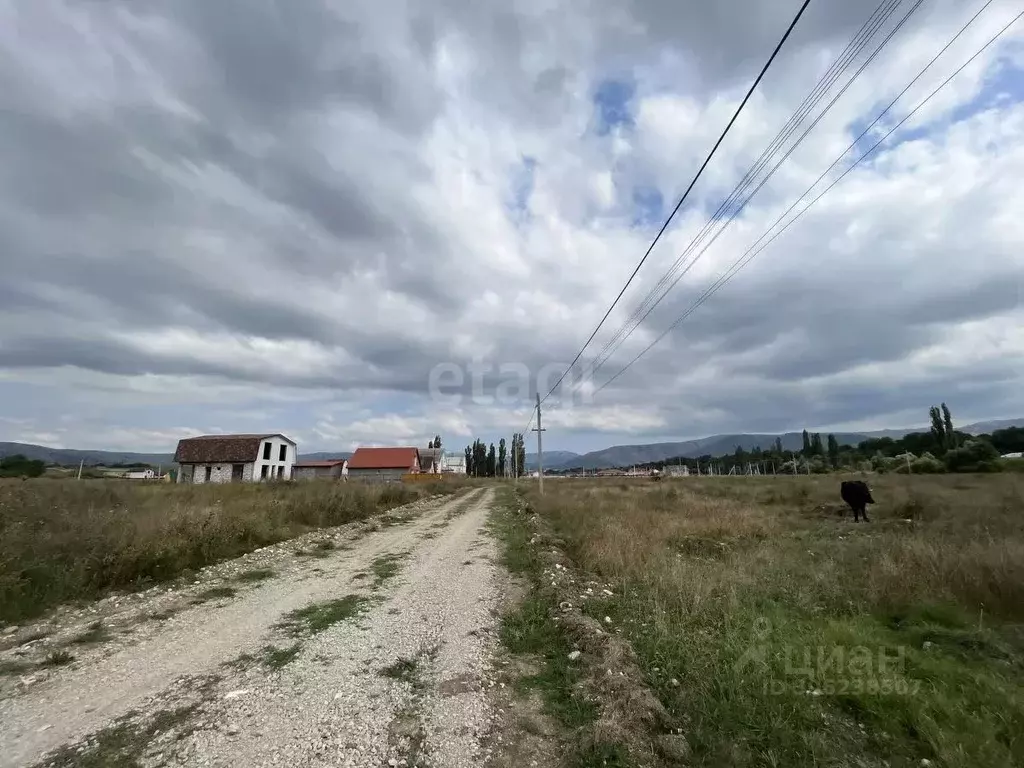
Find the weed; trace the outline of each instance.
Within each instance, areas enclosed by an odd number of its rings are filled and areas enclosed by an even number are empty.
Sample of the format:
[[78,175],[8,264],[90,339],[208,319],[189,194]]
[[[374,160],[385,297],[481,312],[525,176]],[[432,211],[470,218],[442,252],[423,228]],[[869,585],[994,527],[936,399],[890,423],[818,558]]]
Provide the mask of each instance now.
[[[511,572],[526,578],[531,588],[519,604],[502,616],[499,635],[502,643],[509,653],[538,661],[539,672],[517,679],[516,686],[521,692],[536,691],[543,698],[545,711],[552,716],[569,732],[582,733],[582,729],[593,724],[598,716],[598,706],[581,693],[581,669],[568,659],[572,648],[564,629],[550,617],[557,608],[556,594],[547,588],[543,579],[543,564],[530,542],[532,534],[524,518],[515,511],[515,498],[511,492],[504,492],[502,500],[503,504],[492,516],[490,526],[502,545],[502,561]],[[573,747],[569,762],[579,766],[604,765],[602,755],[618,755],[619,747],[615,745],[594,746],[578,740]],[[624,765],[624,762],[608,762],[607,765]]]
[[297,637],[306,634],[315,634],[323,631],[335,624],[356,616],[360,609],[368,602],[367,598],[354,595],[349,595],[343,598],[311,604],[288,614],[279,626],[293,636]]
[[60,748],[46,757],[36,768],[107,768],[114,766],[125,768],[140,768],[143,764],[143,756],[152,740],[160,735],[177,730],[179,739],[193,730],[188,723],[198,711],[198,705],[190,705],[170,710],[161,711],[147,721],[139,722],[137,713],[131,713],[108,727],[89,737],[82,746],[70,745]]
[[375,577],[374,588],[380,587],[383,583],[392,578],[399,572],[401,563],[408,555],[408,553],[391,553],[378,556],[371,564],[371,570]]
[[56,667],[68,665],[75,660],[75,656],[66,650],[62,649],[51,651],[41,663],[41,666],[48,667]]
[[118,589],[144,589],[156,583],[172,581],[180,575],[318,529],[366,519],[384,510],[436,492],[453,493],[459,485],[453,482],[438,489],[410,485],[387,489],[372,484],[327,482],[283,483],[248,483],[207,485],[126,483],[114,480],[39,479],[0,481],[0,622],[18,623],[66,601],[95,599]]
[[[529,504],[548,522],[586,578],[615,585],[614,596],[593,609],[610,616],[634,650],[647,679],[673,721],[686,722],[690,765],[915,765],[919,764],[1012,766],[1024,760],[1024,605],[1024,484],[1013,475],[949,477],[879,476],[871,486],[877,501],[870,525],[819,512],[839,502],[836,477],[693,479],[679,486],[676,498],[637,484],[626,490],[597,481],[559,483],[542,497],[528,490]],[[531,607],[528,600],[502,634],[513,646],[545,645],[542,604]],[[511,545],[505,554],[512,567],[529,567],[529,552]]]
[[417,675],[417,662],[413,659],[409,659],[399,658],[396,662],[384,668],[380,672],[381,676],[392,679],[405,680],[411,680]]
[[296,658],[301,649],[301,643],[296,643],[288,647],[282,649],[272,645],[265,646],[262,650],[260,660],[266,667],[277,670],[282,668]]
[[229,598],[233,597],[237,594],[237,590],[233,587],[224,585],[209,588],[198,594],[194,600],[195,603],[200,603],[212,600]]
[[175,607],[171,607],[163,610],[150,613],[149,618],[156,621],[164,621],[170,619],[178,613],[180,609]]
[[84,632],[73,639],[72,643],[81,645],[90,644],[97,644],[109,640],[111,636],[109,631],[104,624],[102,620],[97,620],[89,624]]
[[270,568],[261,568],[259,569],[253,569],[242,572],[235,576],[235,580],[242,583],[253,583],[273,578],[277,572]]

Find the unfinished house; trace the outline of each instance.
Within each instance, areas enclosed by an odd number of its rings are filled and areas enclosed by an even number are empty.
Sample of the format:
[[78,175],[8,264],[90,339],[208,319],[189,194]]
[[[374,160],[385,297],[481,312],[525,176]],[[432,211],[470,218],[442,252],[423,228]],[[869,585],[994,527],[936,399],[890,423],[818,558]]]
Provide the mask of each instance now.
[[179,464],[178,483],[207,483],[246,482],[291,479],[296,457],[296,443],[282,434],[239,434],[235,435],[206,435],[180,440],[173,460]]
[[359,448],[349,460],[348,464],[349,478],[377,482],[385,482],[400,481],[405,474],[418,474],[420,470],[419,450],[414,447],[398,447],[396,448]]
[[330,459],[326,460],[304,460],[296,462],[293,466],[292,477],[297,480],[314,479],[347,479],[348,469],[346,459]]

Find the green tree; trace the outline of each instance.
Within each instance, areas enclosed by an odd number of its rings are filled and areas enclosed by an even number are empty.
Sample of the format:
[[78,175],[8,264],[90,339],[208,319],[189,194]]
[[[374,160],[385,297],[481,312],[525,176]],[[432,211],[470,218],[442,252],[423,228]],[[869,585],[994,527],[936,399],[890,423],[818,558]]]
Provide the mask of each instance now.
[[465,467],[467,475],[474,475],[473,466],[473,453],[471,447],[467,446],[465,449]]
[[0,477],[40,477],[45,471],[45,462],[38,460],[31,460],[21,454],[16,454],[0,459]]
[[811,438],[811,451],[813,455],[819,457],[824,456],[825,452],[820,433],[814,433]]
[[940,452],[946,450],[947,442],[945,427],[939,407],[933,405],[929,410],[931,425],[931,433],[936,447]]
[[440,436],[436,435],[433,441],[433,445],[429,447],[436,449],[442,449],[442,442]]
[[839,445],[835,435],[830,433],[827,437],[828,453],[830,463],[833,469],[838,468],[839,462]]
[[811,453],[811,448],[812,448],[810,436],[807,430],[805,428],[802,433],[802,439],[803,445],[801,453],[805,456],[809,456]]
[[988,441],[980,439],[969,439],[964,442],[962,446],[951,450],[946,453],[944,458],[946,467],[950,472],[991,472],[1000,470],[999,453]]
[[776,455],[781,456],[783,455],[783,443],[781,437],[776,437],[773,450]]
[[957,439],[953,425],[950,411],[945,402],[941,403],[941,409],[943,420],[945,443],[944,447],[948,450],[953,449],[957,447]]
[[494,444],[491,442],[486,458],[486,465],[487,469],[486,474],[489,477],[494,477],[496,474],[496,453]]
[[497,474],[502,477],[506,476],[506,470],[507,448],[505,438],[500,438],[498,449],[497,470]]

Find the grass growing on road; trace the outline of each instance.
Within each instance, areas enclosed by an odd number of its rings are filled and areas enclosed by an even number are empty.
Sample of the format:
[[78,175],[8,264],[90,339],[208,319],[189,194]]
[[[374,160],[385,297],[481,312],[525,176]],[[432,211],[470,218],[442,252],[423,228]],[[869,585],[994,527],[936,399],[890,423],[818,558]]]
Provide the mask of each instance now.
[[263,665],[269,668],[277,670],[282,668],[288,664],[296,658],[301,650],[301,643],[296,643],[284,648],[280,648],[272,645],[265,646],[262,650],[260,660]]
[[111,633],[101,620],[96,620],[90,624],[84,632],[76,637],[71,641],[73,644],[84,645],[96,644],[105,642],[111,638]]
[[552,482],[543,497],[527,493],[533,508],[549,522],[575,562],[596,581],[612,583],[614,595],[586,601],[591,616],[608,616],[630,641],[649,683],[674,721],[685,723],[691,766],[813,765],[916,766],[924,763],[961,768],[981,765],[1006,768],[1024,764],[1024,479],[1014,475],[944,477],[874,477],[872,524],[856,523],[839,515],[838,478],[696,478],[658,483]]
[[402,553],[390,553],[381,555],[375,558],[371,564],[371,570],[375,577],[374,588],[378,588],[399,573],[401,567],[401,563],[409,556],[407,552]]
[[199,710],[195,704],[168,710],[160,711],[147,721],[141,722],[133,719],[135,713],[120,719],[113,725],[91,736],[83,746],[68,745],[57,749],[34,768],[134,768],[141,768],[144,756],[150,743],[158,736],[176,730],[180,738],[192,730],[190,722]]
[[363,519],[432,494],[456,492],[458,483],[374,485],[358,483],[318,482],[203,485],[128,483],[116,480],[72,480],[43,478],[26,480],[0,479],[0,621],[15,623],[38,615],[65,601],[95,599],[113,590],[142,588],[316,529]]
[[279,626],[293,636],[299,636],[315,634],[321,632],[338,623],[354,617],[367,602],[367,598],[355,595],[348,595],[343,598],[314,603],[291,612],[287,614]]

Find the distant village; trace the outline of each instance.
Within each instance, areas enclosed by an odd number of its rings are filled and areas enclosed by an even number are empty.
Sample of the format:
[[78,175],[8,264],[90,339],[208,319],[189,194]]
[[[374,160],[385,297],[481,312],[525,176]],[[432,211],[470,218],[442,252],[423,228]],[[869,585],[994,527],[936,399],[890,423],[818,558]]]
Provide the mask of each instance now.
[[[180,440],[174,455],[174,461],[177,465],[176,482],[191,484],[268,481],[272,480],[353,479],[384,482],[442,476],[466,474],[465,457],[462,453],[451,453],[444,450],[439,437],[429,442],[426,448],[408,446],[390,447],[359,447],[349,458],[299,459],[296,442],[282,434],[236,434],[232,435],[204,435]],[[160,479],[150,469],[143,472],[127,472],[124,476],[130,479]]]

